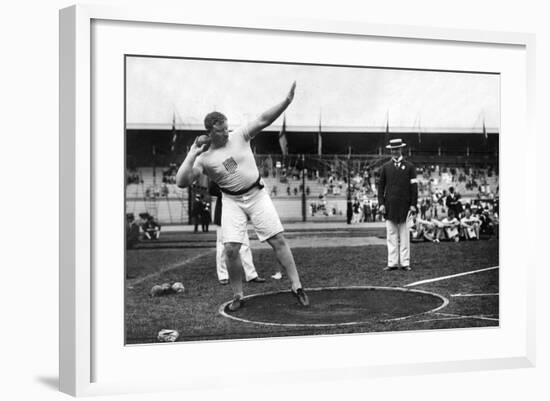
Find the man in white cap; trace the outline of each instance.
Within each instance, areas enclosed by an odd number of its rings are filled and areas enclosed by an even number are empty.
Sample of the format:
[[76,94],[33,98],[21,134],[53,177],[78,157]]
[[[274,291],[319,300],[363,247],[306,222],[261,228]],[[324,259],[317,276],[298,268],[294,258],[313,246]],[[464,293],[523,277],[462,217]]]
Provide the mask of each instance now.
[[418,198],[416,171],[414,165],[403,158],[402,149],[407,145],[400,139],[392,139],[386,147],[391,153],[391,159],[381,167],[378,189],[379,212],[384,215],[386,219],[388,262],[384,270],[393,270],[401,268],[407,271],[411,270],[410,261],[410,240],[407,219],[410,213],[416,213],[417,196]]

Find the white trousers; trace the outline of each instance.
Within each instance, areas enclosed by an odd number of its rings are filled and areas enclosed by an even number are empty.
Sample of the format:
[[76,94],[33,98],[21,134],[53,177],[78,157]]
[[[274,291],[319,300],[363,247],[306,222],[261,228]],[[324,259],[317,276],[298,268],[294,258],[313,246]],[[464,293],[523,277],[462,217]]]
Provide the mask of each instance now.
[[[245,231],[243,244],[242,242],[239,253],[245,274],[246,281],[250,281],[258,276],[253,263],[251,250],[250,247],[248,233]],[[218,280],[228,279],[228,274],[226,262],[225,251],[223,240],[222,229],[218,227],[217,232],[216,255],[216,265]]]
[[388,255],[388,267],[405,267],[410,265],[410,240],[407,222],[397,224],[388,220],[386,220]]

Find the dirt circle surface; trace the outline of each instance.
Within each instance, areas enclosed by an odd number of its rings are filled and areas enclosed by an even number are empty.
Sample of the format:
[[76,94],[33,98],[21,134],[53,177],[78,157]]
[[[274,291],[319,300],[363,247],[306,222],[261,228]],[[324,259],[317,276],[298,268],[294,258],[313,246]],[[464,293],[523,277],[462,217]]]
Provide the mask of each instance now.
[[348,325],[405,319],[409,317],[441,309],[447,305],[448,300],[438,294],[417,290],[389,287],[363,286],[365,287],[335,287],[306,289],[310,302],[310,306],[306,307],[299,305],[296,299],[287,291],[248,295],[244,297],[244,306],[235,312],[230,312],[227,307],[230,301],[221,305],[220,312],[223,316],[244,322],[268,325],[293,326],[325,326]]

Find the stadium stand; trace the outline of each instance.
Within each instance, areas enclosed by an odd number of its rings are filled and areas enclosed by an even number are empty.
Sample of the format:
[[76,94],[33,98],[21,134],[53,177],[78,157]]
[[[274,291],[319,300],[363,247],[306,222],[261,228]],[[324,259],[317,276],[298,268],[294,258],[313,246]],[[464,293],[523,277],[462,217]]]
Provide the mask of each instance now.
[[[352,201],[363,202],[367,200],[375,206],[378,167],[389,158],[383,148],[388,139],[388,133],[332,133],[323,135],[323,150],[334,154],[317,155],[316,139],[317,133],[287,133],[291,154],[284,156],[280,153],[277,132],[265,132],[254,140],[252,144],[259,170],[283,220],[302,220],[302,191],[306,192],[306,206],[308,217],[345,219],[349,179]],[[435,200],[446,194],[451,186],[461,195],[463,202],[471,202],[476,199],[490,200],[498,196],[498,132],[485,135],[469,133],[400,133],[408,145],[408,157],[417,167],[419,186],[419,202],[425,199]],[[147,212],[155,216],[161,224],[189,224],[191,189],[178,189],[174,182],[175,174],[193,140],[203,132],[195,131],[176,131],[178,139],[174,144],[174,131],[162,130],[127,130],[126,141],[127,156],[126,185],[126,212]],[[201,182],[193,191],[206,192],[208,182]],[[305,184],[301,176],[302,166],[307,169]]]

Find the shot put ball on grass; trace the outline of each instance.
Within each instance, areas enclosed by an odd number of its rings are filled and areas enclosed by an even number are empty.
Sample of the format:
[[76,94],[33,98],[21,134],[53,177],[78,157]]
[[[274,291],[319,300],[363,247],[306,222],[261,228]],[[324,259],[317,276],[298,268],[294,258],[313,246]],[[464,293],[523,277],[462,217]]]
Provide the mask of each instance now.
[[162,295],[164,292],[163,288],[160,285],[156,285],[152,287],[150,291],[150,296],[153,297]]
[[183,293],[185,289],[184,285],[180,282],[176,282],[172,285],[171,289],[176,293]]

